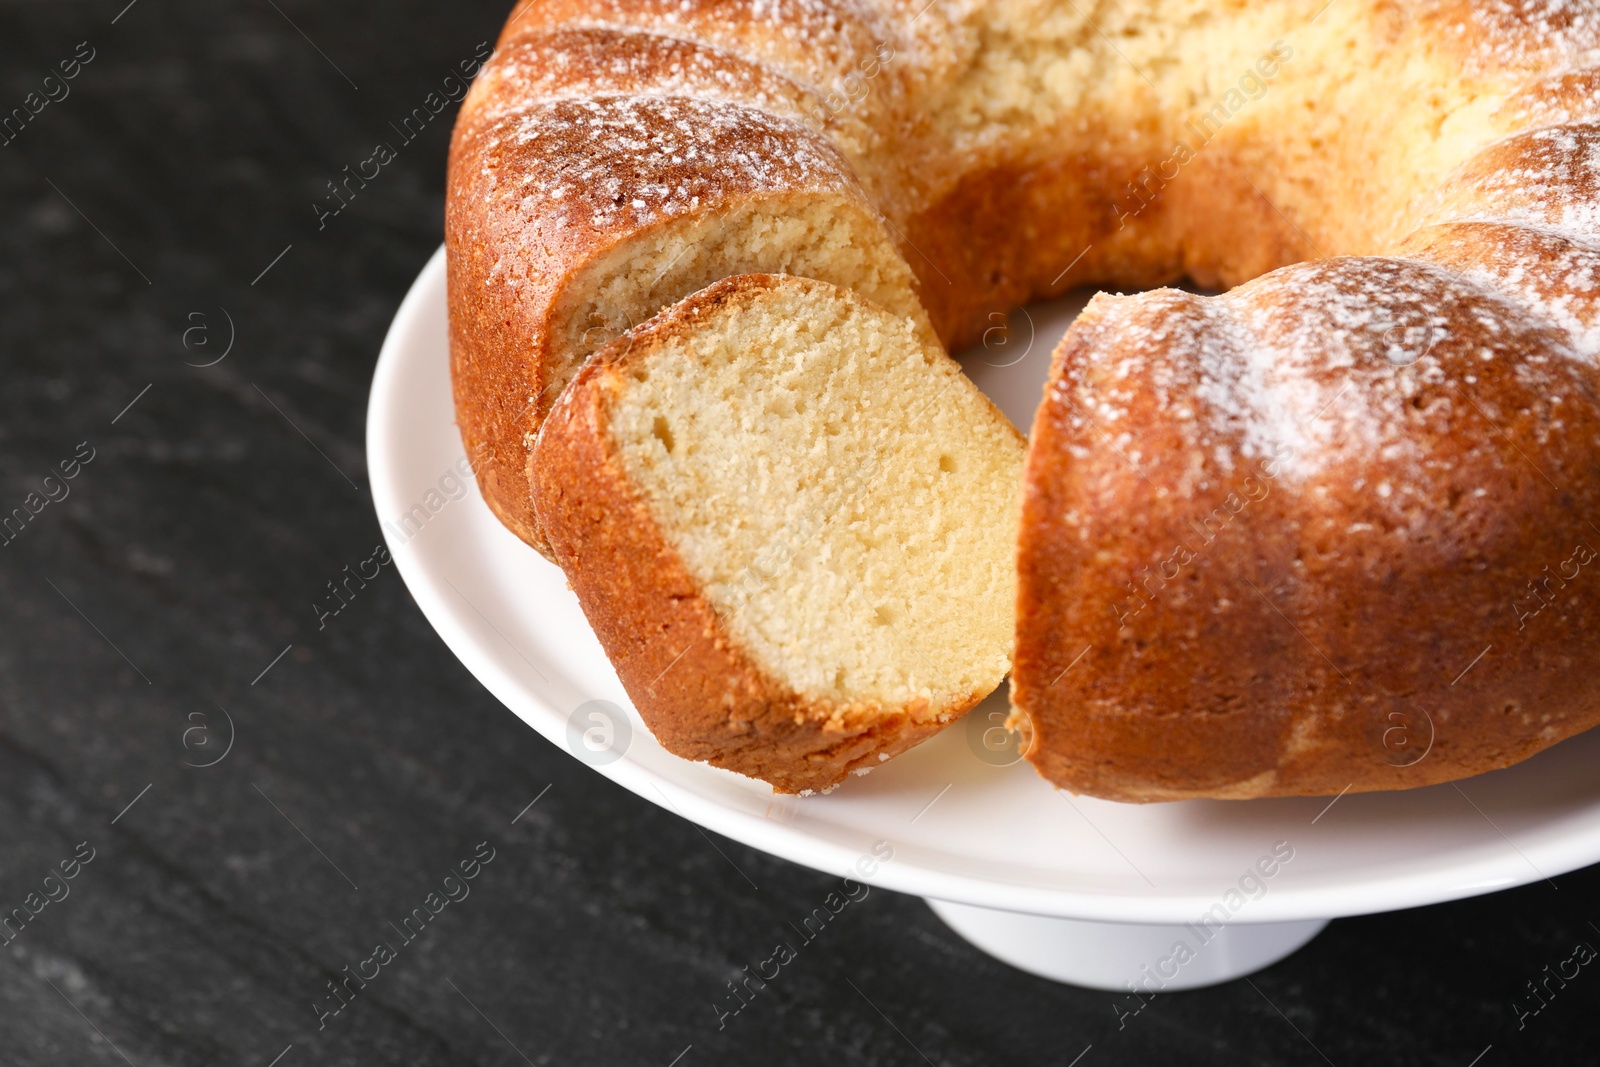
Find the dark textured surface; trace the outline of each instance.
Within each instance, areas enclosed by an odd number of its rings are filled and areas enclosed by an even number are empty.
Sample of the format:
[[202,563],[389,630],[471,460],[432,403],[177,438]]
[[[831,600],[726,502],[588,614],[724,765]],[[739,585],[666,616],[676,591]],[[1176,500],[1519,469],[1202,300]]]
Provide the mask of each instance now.
[[[1478,901],[1336,924],[1307,949],[1249,982],[1157,999],[1119,1030],[1114,997],[1034,981],[967,948],[917,901],[878,890],[851,906],[722,1031],[712,1004],[838,882],[718,839],[749,883],[691,826],[613,786],[521,725],[454,660],[389,570],[319,633],[311,604],[343,567],[365,560],[381,536],[363,487],[366,388],[384,330],[408,284],[439,241],[447,113],[319,232],[312,202],[501,23],[505,2],[344,4],[140,0],[113,25],[124,0],[0,4],[0,111],[14,107],[85,39],[96,58],[0,155],[1,510],[9,511],[85,441],[95,457],[0,555],[0,909],[16,908],[85,840],[95,857],[0,953],[0,1062],[7,1064],[271,1064],[420,1063],[772,1064],[1072,1064],[1152,1064],[1468,1064],[1492,1044],[1480,1063],[1592,1062],[1600,975],[1586,968],[1519,1031],[1510,1005],[1525,983],[1600,937],[1600,875],[1591,870]],[[320,1032],[314,1005],[343,966],[355,964],[484,840],[497,851],[469,888]],[[209,769],[226,732],[219,705],[238,727],[234,749]],[[226,308],[238,335],[227,359],[205,369],[227,340]]]

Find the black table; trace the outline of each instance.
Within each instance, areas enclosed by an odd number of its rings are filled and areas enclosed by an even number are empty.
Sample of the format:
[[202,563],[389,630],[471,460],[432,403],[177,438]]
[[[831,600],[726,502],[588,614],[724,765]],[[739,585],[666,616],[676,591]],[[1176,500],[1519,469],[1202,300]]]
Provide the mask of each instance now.
[[1247,982],[1159,998],[1119,1024],[1116,997],[1035,981],[968,948],[917,900],[872,890],[737,1015],[718,1019],[728,985],[839,883],[701,831],[616,787],[524,727],[474,680],[435,636],[390,568],[321,629],[314,604],[381,539],[364,483],[363,412],[377,349],[401,295],[440,240],[445,152],[453,107],[426,126],[335,216],[317,211],[337,181],[498,30],[508,0],[317,5],[295,0],[0,0],[0,110],[38,107],[2,137],[0,516],[20,507],[0,548],[0,950],[0,1062],[7,1064],[680,1064],[1435,1064],[1580,1063],[1593,1046],[1600,971],[1587,967],[1520,1022],[1513,1006],[1585,942],[1600,947],[1600,872],[1584,871],[1487,899],[1335,924],[1306,950]]

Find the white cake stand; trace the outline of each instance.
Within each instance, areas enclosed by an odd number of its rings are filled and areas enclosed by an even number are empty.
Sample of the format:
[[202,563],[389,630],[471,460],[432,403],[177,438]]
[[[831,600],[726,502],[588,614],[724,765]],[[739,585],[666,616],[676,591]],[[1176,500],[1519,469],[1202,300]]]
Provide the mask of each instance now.
[[[1053,791],[1006,743],[1003,695],[991,699],[946,733],[827,796],[775,797],[765,784],[669,755],[643,727],[559,571],[501,527],[476,493],[453,418],[447,361],[443,252],[426,266],[394,319],[375,372],[367,436],[372,497],[398,568],[420,607],[455,654],[492,693],[538,732],[630,790],[710,830],[806,866],[925,898],[941,918],[977,947],[1025,971],[1079,985],[1112,990],[1169,991],[1218,983],[1266,967],[1308,942],[1331,918],[1399,909],[1477,895],[1544,879],[1600,861],[1600,731],[1568,742],[1519,767],[1450,785],[1409,792],[1282,800],[1123,805]],[[997,321],[984,349],[964,359],[973,376],[1021,426],[1029,423],[1051,349],[1078,307],[1068,300]]]

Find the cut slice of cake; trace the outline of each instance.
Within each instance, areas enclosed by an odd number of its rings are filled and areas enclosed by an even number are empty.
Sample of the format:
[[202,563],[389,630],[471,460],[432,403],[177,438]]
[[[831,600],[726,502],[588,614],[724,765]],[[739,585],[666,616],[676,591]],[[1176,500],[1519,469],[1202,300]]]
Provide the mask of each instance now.
[[1023,438],[914,322],[833,284],[788,275],[732,277],[694,294],[606,347],[578,374],[542,429],[528,464],[534,508],[562,567],[639,712],[663,745],[672,752],[766,780],[782,793],[825,789],[924,740],[996,689],[1009,671],[1015,606],[1015,549]]

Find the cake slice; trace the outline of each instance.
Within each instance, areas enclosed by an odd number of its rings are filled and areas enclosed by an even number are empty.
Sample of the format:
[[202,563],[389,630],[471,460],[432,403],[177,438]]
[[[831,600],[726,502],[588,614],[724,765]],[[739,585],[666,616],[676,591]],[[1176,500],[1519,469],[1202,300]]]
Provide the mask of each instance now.
[[543,427],[528,462],[533,505],[555,555],[640,714],[667,750],[768,781],[780,792],[820,791],[933,735],[998,687],[1009,670],[1014,621],[1017,502],[1025,441],[914,321],[829,283],[779,274],[731,277],[692,295],[603,349],[579,372]]

